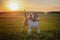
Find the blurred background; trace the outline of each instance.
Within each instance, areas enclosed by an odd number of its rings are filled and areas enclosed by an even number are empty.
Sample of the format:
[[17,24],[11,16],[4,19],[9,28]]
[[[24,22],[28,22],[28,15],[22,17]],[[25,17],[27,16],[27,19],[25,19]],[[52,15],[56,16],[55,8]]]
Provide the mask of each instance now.
[[[0,40],[60,40],[60,0],[0,0]],[[38,13],[39,19],[39,25],[41,33],[39,35],[36,31],[36,30],[31,33],[29,37],[27,34],[28,26],[25,28],[23,32],[21,32],[22,25],[25,17],[24,16],[24,9],[27,13],[28,16],[29,14],[29,13],[33,11]]]

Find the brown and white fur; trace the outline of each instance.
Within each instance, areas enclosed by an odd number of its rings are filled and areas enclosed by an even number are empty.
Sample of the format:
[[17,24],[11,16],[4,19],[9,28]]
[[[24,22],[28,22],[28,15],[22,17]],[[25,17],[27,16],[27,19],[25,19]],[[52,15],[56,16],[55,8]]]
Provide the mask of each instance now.
[[30,15],[31,16],[27,17],[25,12],[25,17],[26,17],[23,23],[23,27],[22,25],[23,28],[22,27],[22,31],[23,29],[24,28],[26,28],[24,27],[28,25],[28,34],[30,34],[32,28],[38,29],[37,30],[39,34],[40,32],[40,30],[38,22],[39,21],[37,13],[34,12],[30,13]]

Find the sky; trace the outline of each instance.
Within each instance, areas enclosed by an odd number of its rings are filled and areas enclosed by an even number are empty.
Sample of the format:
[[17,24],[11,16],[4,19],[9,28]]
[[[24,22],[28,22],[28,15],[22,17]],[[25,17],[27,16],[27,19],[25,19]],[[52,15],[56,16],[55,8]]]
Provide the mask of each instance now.
[[48,11],[51,10],[49,11],[53,10],[57,10],[55,11],[59,10],[60,12],[60,0],[27,0],[27,9],[29,10],[33,10],[38,11],[36,10],[41,11]]
[[[5,11],[22,11],[25,6],[25,0],[0,0],[0,11],[3,11],[1,12]],[[14,9],[15,10],[13,10],[13,9]],[[19,10],[16,10],[17,9]]]
[[[23,5],[27,5],[26,6],[25,10],[28,11],[60,11],[60,0],[22,0],[26,2],[27,3]],[[0,0],[0,11],[3,11],[4,10],[2,4],[4,4],[5,1],[9,1],[7,0]],[[21,0],[16,0],[18,1],[19,1]],[[8,10],[7,9],[7,11],[8,11]],[[15,0],[14,0],[14,1],[15,1]]]

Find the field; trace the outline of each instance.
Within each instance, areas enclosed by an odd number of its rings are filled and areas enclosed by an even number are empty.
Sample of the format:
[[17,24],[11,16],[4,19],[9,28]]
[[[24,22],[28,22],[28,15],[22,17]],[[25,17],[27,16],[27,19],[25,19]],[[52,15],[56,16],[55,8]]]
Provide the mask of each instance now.
[[39,25],[41,33],[39,35],[36,31],[36,29],[34,32],[34,29],[30,35],[27,34],[28,26],[25,28],[23,32],[21,32],[22,24],[24,19],[24,15],[19,15],[12,17],[14,16],[6,16],[8,15],[4,16],[0,15],[0,40],[60,40],[59,36],[60,38],[60,14],[38,14],[39,16]]

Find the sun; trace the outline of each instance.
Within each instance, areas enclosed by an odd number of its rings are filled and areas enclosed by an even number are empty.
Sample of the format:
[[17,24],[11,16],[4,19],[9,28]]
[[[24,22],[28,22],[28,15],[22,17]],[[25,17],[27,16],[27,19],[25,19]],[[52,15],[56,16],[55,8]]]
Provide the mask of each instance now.
[[22,11],[26,8],[25,7],[24,1],[19,1],[15,0],[17,1],[12,0],[14,1],[9,1],[5,3],[4,8],[8,11]]
[[19,8],[19,7],[18,3],[14,2],[11,2],[11,4],[10,2],[8,6],[10,10],[18,10]]

